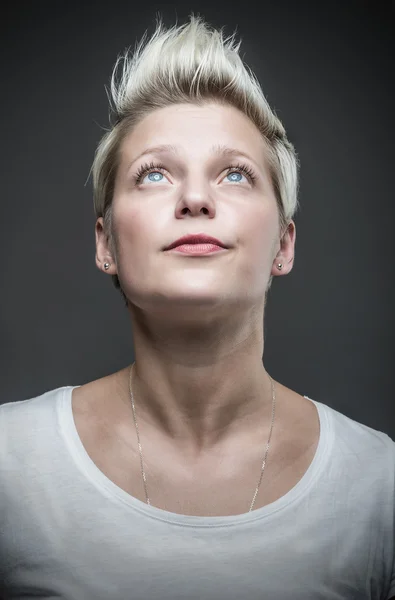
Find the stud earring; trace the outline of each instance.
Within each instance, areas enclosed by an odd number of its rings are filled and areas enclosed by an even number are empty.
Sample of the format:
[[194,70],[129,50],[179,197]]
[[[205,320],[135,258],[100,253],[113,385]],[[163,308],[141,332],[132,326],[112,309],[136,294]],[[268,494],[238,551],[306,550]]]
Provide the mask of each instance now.
[[106,262],[105,264],[104,262],[104,269],[107,270],[109,269],[110,265],[110,264]]
[[277,267],[278,267],[279,270],[281,270],[283,265],[281,264],[283,263],[278,263]]

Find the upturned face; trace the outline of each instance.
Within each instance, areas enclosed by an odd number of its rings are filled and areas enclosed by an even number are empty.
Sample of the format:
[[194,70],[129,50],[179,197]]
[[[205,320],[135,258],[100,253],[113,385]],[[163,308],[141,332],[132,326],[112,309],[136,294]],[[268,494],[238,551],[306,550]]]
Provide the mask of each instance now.
[[[132,303],[144,310],[153,310],[174,315],[174,309],[184,315],[200,309],[238,310],[262,303],[270,274],[279,274],[276,268],[276,256],[280,249],[279,214],[265,154],[266,150],[260,132],[248,118],[234,107],[212,104],[201,105],[177,104],[156,110],[144,118],[125,138],[120,149],[120,162],[116,178],[113,199],[113,228],[116,245],[116,256],[111,256],[99,226],[103,219],[99,218],[96,226],[97,264],[101,270],[106,259],[111,265],[108,274],[117,274],[126,295]],[[210,253],[196,252],[165,249],[175,240],[189,234],[205,234],[218,240],[226,247]],[[295,240],[293,221],[286,238],[283,249],[290,264]],[[293,267],[284,265],[282,275]]]

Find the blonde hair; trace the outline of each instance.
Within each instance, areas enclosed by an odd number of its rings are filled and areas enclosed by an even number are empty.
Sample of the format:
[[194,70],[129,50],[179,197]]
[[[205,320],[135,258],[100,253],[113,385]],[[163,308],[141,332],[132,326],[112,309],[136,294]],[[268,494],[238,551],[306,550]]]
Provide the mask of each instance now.
[[[123,140],[142,119],[154,110],[178,103],[192,103],[200,106],[210,101],[232,106],[243,112],[256,126],[261,133],[267,148],[267,158],[279,212],[280,229],[282,234],[298,209],[298,159],[293,145],[288,141],[284,127],[269,105],[255,76],[249,67],[244,64],[238,53],[242,41],[235,43],[235,33],[224,40],[223,29],[215,30],[200,17],[192,14],[187,23],[166,29],[158,17],[155,32],[145,45],[145,33],[132,55],[129,50],[117,59],[111,78],[109,102],[115,118],[98,145],[92,167],[94,206],[96,217],[103,217],[103,225],[112,251],[114,247],[112,224],[112,203],[115,179],[119,162],[119,150]],[[128,301],[121,287],[117,275],[112,275],[113,283],[121,292],[127,305]],[[122,62],[123,66],[119,82],[116,75]],[[272,276],[267,284],[270,289]]]

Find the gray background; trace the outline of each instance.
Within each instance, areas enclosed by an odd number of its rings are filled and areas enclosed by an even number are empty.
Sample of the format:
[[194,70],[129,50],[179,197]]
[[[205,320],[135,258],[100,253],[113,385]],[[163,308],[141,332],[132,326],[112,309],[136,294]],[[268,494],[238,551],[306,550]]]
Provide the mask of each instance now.
[[160,10],[167,25],[184,20],[192,10],[229,34],[236,28],[243,41],[240,54],[255,72],[270,103],[284,123],[301,161],[300,210],[295,219],[297,230],[295,265],[290,275],[274,280],[266,311],[264,363],[270,374],[288,387],[327,404],[358,421],[395,436],[393,388],[394,290],[394,143],[394,8],[392,2],[341,2],[331,5],[307,2],[259,2],[259,10],[250,3],[146,4],[121,1],[81,3],[69,1],[10,4],[2,16],[1,57],[1,280],[1,361],[0,404],[32,397],[59,386],[82,384],[123,368],[133,360],[132,330],[123,300],[107,276],[95,268],[94,223],[91,180],[85,185],[98,141],[109,121],[105,88],[118,53],[154,29],[156,12]]

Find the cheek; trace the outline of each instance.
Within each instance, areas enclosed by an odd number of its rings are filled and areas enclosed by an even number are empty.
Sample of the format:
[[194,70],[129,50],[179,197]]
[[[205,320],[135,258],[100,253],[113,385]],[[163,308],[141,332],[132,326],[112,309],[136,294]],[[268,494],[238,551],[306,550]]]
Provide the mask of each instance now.
[[113,220],[114,230],[116,234],[119,249],[122,253],[123,249],[139,248],[147,237],[145,221],[139,211],[129,203],[128,203],[121,198],[117,198],[117,202],[113,214]]
[[267,281],[270,276],[275,252],[276,241],[278,233],[278,224],[277,213],[273,211],[262,210],[255,214],[253,218],[249,218],[244,231],[246,235],[244,240],[246,261],[243,266],[246,281],[251,288],[254,289],[258,296],[264,294],[267,286]]
[[245,239],[250,248],[251,252],[258,258],[262,260],[270,260],[278,231],[277,213],[263,209],[253,215],[249,216],[248,220],[245,224],[245,228],[244,230],[246,235]]
[[162,245],[166,243],[162,235],[154,227],[154,221],[157,226],[157,220],[154,213],[144,214],[135,207],[126,206],[120,202],[116,210],[113,215],[113,223],[116,239],[118,269],[121,275],[128,278],[131,272],[138,277],[142,277],[150,271],[155,265]]

